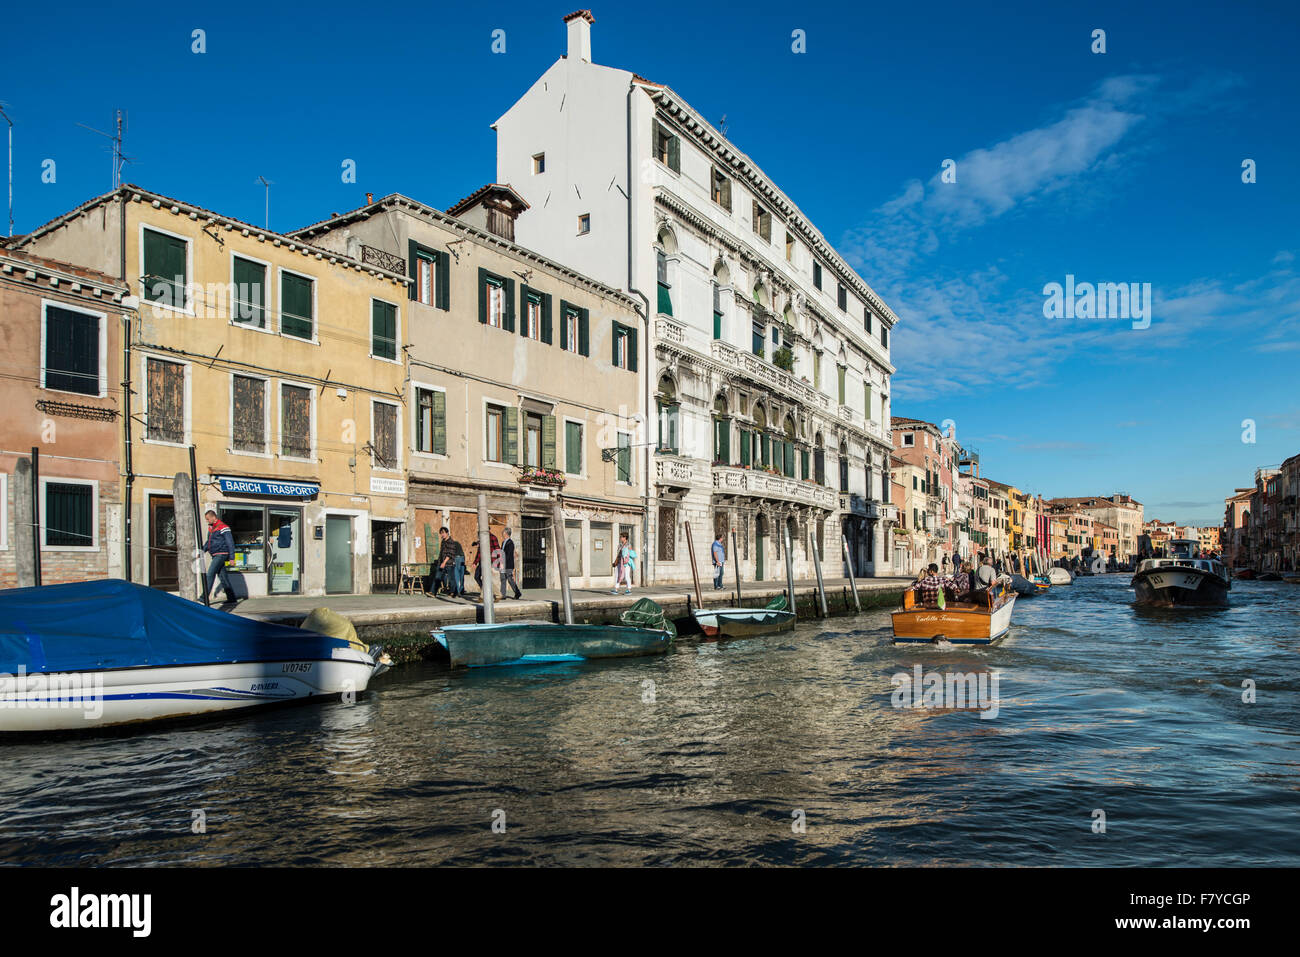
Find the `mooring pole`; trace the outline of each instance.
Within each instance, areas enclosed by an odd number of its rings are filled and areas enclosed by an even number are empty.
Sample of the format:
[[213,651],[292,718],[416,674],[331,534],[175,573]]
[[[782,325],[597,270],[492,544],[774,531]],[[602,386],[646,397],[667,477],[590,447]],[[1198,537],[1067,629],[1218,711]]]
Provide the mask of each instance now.
[[797,621],[797,603],[795,599],[792,545],[788,525],[783,524],[787,586],[790,606],[790,610],[794,613]]
[[686,535],[696,597],[697,608],[704,609],[698,573],[697,561],[693,545],[693,540],[691,526],[688,520],[683,522]]
[[828,612],[821,564],[820,549],[815,533],[810,529],[810,549],[813,553],[821,615],[823,618],[828,617]]
[[737,549],[737,542],[734,527],[731,531],[731,559],[733,563],[734,575],[736,583],[736,605],[740,606],[742,602],[741,577],[740,572],[739,553]]
[[[197,547],[201,554],[203,549],[202,522],[203,517],[200,512],[196,466],[195,448],[192,444],[189,448],[189,462],[191,501],[191,506],[193,510],[196,542]],[[206,573],[203,577],[202,597],[205,606],[210,606],[210,597],[208,593]],[[232,554],[230,560],[235,559]],[[227,595],[227,601],[231,596]]]
[[40,500],[39,469],[39,447],[32,447],[31,454],[31,484],[33,533],[33,578],[34,586],[38,587],[42,586],[42,577],[40,543],[42,535]]
[[561,592],[564,621],[568,626],[573,624],[573,611],[569,578],[566,545],[564,538],[564,524],[561,506],[558,497],[553,504],[551,527],[553,544],[555,552]]
[[486,494],[480,493],[477,499],[479,551],[479,567],[481,583],[481,599],[483,610],[483,621],[487,624],[495,624],[494,609],[493,583],[492,576],[494,572],[491,561],[490,534]]
[[845,561],[852,592],[855,609],[858,614],[862,613],[850,551],[848,544],[847,537],[842,535],[842,539]]

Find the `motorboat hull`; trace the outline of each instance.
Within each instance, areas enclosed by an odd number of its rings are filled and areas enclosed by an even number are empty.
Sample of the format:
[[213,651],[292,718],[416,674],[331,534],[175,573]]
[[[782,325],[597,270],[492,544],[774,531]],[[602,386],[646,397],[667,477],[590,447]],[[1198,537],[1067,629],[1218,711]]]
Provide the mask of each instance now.
[[449,625],[433,630],[432,635],[435,641],[448,651],[451,667],[478,667],[500,665],[521,665],[641,656],[667,653],[674,639],[668,632],[620,625],[571,625],[546,622],[509,622],[498,624]]
[[1049,572],[1049,578],[1052,585],[1068,585],[1073,583],[1073,576],[1069,570],[1058,566],[1052,568]]
[[792,611],[761,608],[725,608],[697,610],[693,612],[693,617],[703,633],[709,638],[728,638],[749,637],[777,632],[793,627],[796,618]]
[[132,723],[205,715],[271,704],[361,693],[378,667],[370,654],[352,649],[336,649],[332,658],[225,662],[73,672],[39,673],[0,676],[0,730],[11,732],[47,732],[89,730]]
[[1135,591],[1135,604],[1156,607],[1226,607],[1229,603],[1230,582],[1226,579],[1199,569],[1180,566],[1167,565],[1138,572],[1132,579],[1131,586]]
[[980,603],[951,603],[944,609],[922,608],[906,608],[892,613],[894,643],[899,644],[913,644],[934,643],[940,640],[956,645],[989,645],[1000,641],[1008,632],[1017,595],[1012,593],[992,608]]

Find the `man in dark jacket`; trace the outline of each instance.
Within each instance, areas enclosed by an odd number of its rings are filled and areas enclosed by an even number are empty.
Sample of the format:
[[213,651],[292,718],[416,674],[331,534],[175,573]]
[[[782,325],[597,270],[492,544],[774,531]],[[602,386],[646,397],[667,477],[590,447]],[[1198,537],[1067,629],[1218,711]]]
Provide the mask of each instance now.
[[226,568],[227,563],[233,558],[234,550],[233,535],[229,527],[217,517],[215,510],[209,508],[205,514],[208,525],[209,533],[203,550],[211,556],[210,564],[205,574],[206,593],[211,596],[214,580],[219,577],[226,601],[236,600]]
[[445,588],[450,595],[457,596],[463,594],[463,580],[464,554],[460,544],[450,536],[449,529],[444,525],[439,532],[441,543],[436,577],[438,582],[435,586],[435,597],[440,587]]
[[513,590],[513,598],[517,600],[523,596],[516,579],[515,544],[511,536],[513,531],[508,527],[504,531],[504,540],[501,545],[504,555],[504,569],[501,574],[501,591],[504,599],[506,593],[507,585]]

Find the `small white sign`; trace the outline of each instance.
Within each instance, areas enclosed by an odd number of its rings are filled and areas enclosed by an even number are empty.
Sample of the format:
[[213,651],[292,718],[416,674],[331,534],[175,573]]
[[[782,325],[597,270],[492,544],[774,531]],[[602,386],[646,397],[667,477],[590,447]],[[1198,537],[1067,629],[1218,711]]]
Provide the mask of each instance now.
[[551,495],[548,490],[544,490],[532,488],[527,488],[525,491],[525,497],[534,499],[551,500]]
[[375,494],[405,496],[405,482],[401,480],[372,476],[370,480],[370,491]]

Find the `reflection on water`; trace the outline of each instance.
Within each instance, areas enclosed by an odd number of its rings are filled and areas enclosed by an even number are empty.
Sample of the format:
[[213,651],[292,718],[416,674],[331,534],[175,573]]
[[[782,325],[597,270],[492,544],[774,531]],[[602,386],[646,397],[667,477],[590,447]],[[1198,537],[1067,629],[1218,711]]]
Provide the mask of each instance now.
[[[303,706],[124,737],[4,745],[0,750],[0,861],[10,864],[462,864],[509,863],[1037,864],[1300,863],[1291,827],[1300,803],[1296,659],[1300,619],[1287,584],[1235,582],[1228,610],[1148,613],[1133,609],[1126,576],[1102,576],[1018,603],[1011,637],[998,649],[892,647],[887,612],[799,625],[794,633],[720,644],[684,644],[663,658],[456,672],[425,664],[390,671],[354,705]],[[894,708],[895,674],[998,675],[996,719],[986,720],[976,708]],[[1092,833],[1093,811],[1105,811],[1107,833]],[[1257,687],[1255,704],[1241,700],[1245,680]],[[197,811],[207,830],[193,833]]]

